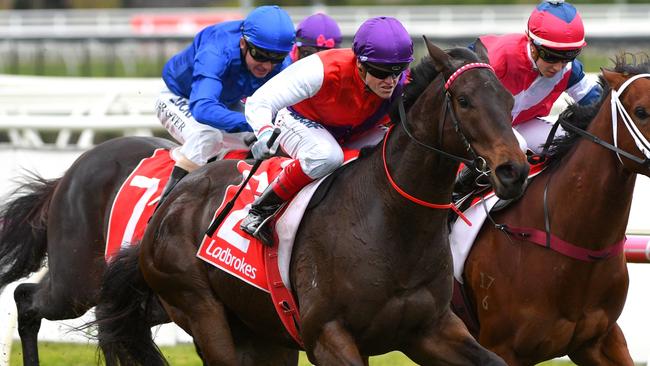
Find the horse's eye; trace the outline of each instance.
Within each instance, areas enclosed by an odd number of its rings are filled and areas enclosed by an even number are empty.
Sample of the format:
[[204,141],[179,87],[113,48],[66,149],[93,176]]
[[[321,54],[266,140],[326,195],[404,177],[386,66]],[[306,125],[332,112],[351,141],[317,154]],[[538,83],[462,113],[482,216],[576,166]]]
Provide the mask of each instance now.
[[644,107],[637,107],[634,112],[635,116],[640,119],[644,119],[648,117],[649,117],[649,115]]
[[466,108],[469,107],[469,101],[465,96],[461,96],[457,98],[457,100],[459,104],[462,108]]

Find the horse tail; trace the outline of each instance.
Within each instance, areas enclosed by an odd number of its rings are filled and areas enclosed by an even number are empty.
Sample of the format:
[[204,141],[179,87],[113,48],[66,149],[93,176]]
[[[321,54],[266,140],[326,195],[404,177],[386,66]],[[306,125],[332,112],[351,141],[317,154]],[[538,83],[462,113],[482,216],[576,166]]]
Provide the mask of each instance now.
[[0,290],[6,285],[19,279],[25,277],[38,270],[43,266],[47,249],[47,225],[48,211],[53,194],[61,178],[47,180],[33,173],[11,194],[16,197],[5,203],[0,209]]
[[158,310],[153,293],[146,283],[139,268],[138,259],[141,245],[137,245],[121,250],[108,266],[103,276],[100,298],[95,310],[96,319],[94,323],[98,325],[98,343],[104,355],[106,365],[169,365],[160,350],[153,341],[149,319],[152,311]]

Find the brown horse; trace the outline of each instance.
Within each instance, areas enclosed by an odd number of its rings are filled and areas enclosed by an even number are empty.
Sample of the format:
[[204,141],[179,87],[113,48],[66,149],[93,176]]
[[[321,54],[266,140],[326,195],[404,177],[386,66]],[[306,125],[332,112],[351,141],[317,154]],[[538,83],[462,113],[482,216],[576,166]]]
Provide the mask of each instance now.
[[[39,365],[37,339],[42,319],[57,320],[78,318],[97,303],[101,278],[106,266],[104,259],[108,218],[113,200],[121,185],[141,159],[151,156],[155,149],[176,146],[167,140],[158,138],[129,137],[111,140],[83,153],[61,178],[49,180],[33,177],[27,179],[0,209],[0,290],[10,283],[39,270],[47,258],[48,272],[39,283],[25,283],[18,286],[14,292],[18,315],[18,329],[21,340],[24,365]],[[164,322],[166,317],[163,311],[149,319],[153,325]]]
[[[552,235],[551,246],[559,239],[577,246],[570,251],[588,257],[579,260],[531,243],[519,235],[506,234],[492,225],[484,225],[465,264],[464,279],[480,325],[479,342],[500,355],[510,365],[532,365],[564,354],[580,365],[633,365],[622,331],[616,322],[624,306],[628,285],[628,275],[623,250],[614,246],[624,239],[631,203],[636,174],[650,175],[647,146],[642,154],[625,126],[618,110],[617,141],[613,139],[611,94],[606,91],[600,104],[590,107],[571,106],[560,116],[566,130],[573,130],[566,122],[573,124],[624,152],[617,152],[587,135],[574,133],[556,143],[547,168],[530,183],[522,199],[515,204],[493,214],[494,221],[512,228],[536,228],[544,239],[547,224]],[[611,90],[621,91],[620,101],[642,135],[650,135],[650,64],[626,65],[624,57],[617,57],[615,70],[601,72]],[[635,80],[624,90],[619,89],[631,77],[644,72],[646,76]]]
[[[504,365],[503,361],[477,343],[449,307],[452,263],[447,234],[447,211],[425,207],[400,194],[387,177],[383,162],[397,185],[414,197],[428,202],[449,203],[458,163],[438,151],[468,157],[472,151],[492,168],[490,176],[500,197],[518,197],[529,168],[510,129],[512,98],[485,64],[478,65],[478,56],[467,49],[455,49],[446,53],[427,41],[430,57],[413,70],[413,79],[406,90],[407,117],[384,138],[385,154],[381,144],[369,150],[352,165],[342,170],[330,186],[328,196],[307,212],[297,234],[290,267],[291,283],[301,311],[301,335],[309,360],[318,365],[365,365],[368,356],[398,350],[422,365]],[[148,296],[147,286],[158,295],[171,318],[192,336],[205,365],[269,365],[292,364],[287,349],[298,347],[283,327],[267,294],[196,258],[197,247],[227,186],[241,181],[234,162],[221,161],[202,169],[181,183],[151,221],[138,250],[122,253],[108,270],[97,312],[102,336],[100,343],[109,365],[119,360],[124,364],[158,364],[162,359],[146,359],[143,354],[150,354],[149,329],[138,325],[139,296]],[[244,339],[266,346],[266,352],[257,359],[237,360],[235,350]],[[451,80],[447,94],[444,89],[445,80]],[[138,263],[139,271],[128,267]]]

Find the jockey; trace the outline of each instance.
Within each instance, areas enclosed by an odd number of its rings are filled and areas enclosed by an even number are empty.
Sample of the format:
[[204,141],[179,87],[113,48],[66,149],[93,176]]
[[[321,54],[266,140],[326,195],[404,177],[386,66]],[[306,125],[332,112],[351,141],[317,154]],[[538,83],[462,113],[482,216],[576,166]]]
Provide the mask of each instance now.
[[[587,105],[599,100],[603,89],[596,81],[585,76],[582,63],[576,58],[586,44],[584,37],[585,33],[580,14],[574,6],[561,0],[549,0],[541,3],[531,12],[525,34],[489,35],[480,37],[469,47],[479,53],[484,49],[499,79],[514,97],[514,105],[512,113],[513,129],[523,151],[530,150],[534,153],[540,153],[553,124],[542,118],[549,115],[554,103],[564,91],[578,104]],[[465,194],[472,190],[479,171],[466,169],[459,177],[456,191]],[[555,135],[562,135],[565,133],[560,126]]]
[[293,62],[317,52],[328,49],[339,48],[342,40],[341,30],[335,20],[329,16],[322,13],[317,13],[306,18],[301,22],[296,29],[296,42],[290,54]]
[[[242,230],[260,238],[266,245],[271,245],[269,233],[264,224],[279,208],[303,187],[314,180],[326,176],[342,165],[343,155],[341,145],[351,141],[365,132],[369,132],[388,120],[386,113],[393,99],[401,94],[401,87],[405,81],[404,73],[413,59],[413,44],[409,34],[397,19],[390,17],[376,17],[368,20],[361,25],[354,37],[352,49],[347,48],[322,51],[297,61],[262,87],[247,100],[245,114],[258,139],[251,149],[256,160],[271,156],[279,145],[293,160],[253,203],[248,215],[241,223]],[[273,120],[281,132],[273,148],[266,147],[274,128]]]
[[182,146],[173,150],[171,156],[176,161],[171,176],[163,192],[159,206],[176,184],[189,172],[206,164],[207,160],[216,156],[220,158],[229,150],[247,147],[244,140],[252,136],[250,127],[243,114],[242,98],[249,96],[263,84],[290,64],[288,55],[294,43],[295,32],[292,21],[287,13],[277,6],[262,6],[255,9],[243,20],[226,22],[210,26],[199,32],[189,46],[171,58],[164,66],[162,76],[167,88],[159,95],[156,105],[157,116],[168,131]]

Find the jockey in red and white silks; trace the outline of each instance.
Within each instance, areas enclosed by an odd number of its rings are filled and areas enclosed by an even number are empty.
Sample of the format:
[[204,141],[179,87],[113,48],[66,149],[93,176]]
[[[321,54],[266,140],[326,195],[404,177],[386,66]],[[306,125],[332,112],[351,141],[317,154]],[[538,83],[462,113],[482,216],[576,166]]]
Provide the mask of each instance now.
[[[582,64],[575,58],[586,44],[584,40],[584,28],[579,13],[571,4],[555,0],[541,3],[531,14],[526,34],[490,35],[480,37],[470,48],[476,49],[481,43],[487,51],[489,62],[495,70],[497,76],[507,89],[513,94],[515,101],[512,113],[514,130],[524,152],[527,148],[539,154],[553,123],[541,118],[549,115],[554,102],[565,92],[575,101],[585,106],[599,100],[602,90],[599,84],[585,75]],[[565,133],[560,127],[556,135]]]
[[[266,88],[261,89],[247,100],[246,116],[256,135],[271,129],[275,126],[269,123],[276,112],[275,125],[286,131],[280,135],[279,142],[285,152],[290,156],[301,159],[304,172],[312,179],[317,179],[331,172],[342,163],[343,155],[340,145],[357,137],[361,133],[375,128],[389,119],[386,114],[390,99],[382,98],[366,87],[356,64],[356,57],[351,49],[346,48],[319,52],[291,65],[286,72],[272,79]],[[376,114],[381,107],[382,114],[364,126],[364,122]]]
[[393,98],[401,94],[401,85],[405,79],[403,73],[413,59],[413,45],[409,34],[396,18],[378,17],[364,22],[355,35],[352,49],[335,49],[322,51],[297,61],[264,85],[246,101],[245,115],[258,139],[251,150],[257,159],[269,156],[274,149],[268,149],[267,144],[275,126],[282,130],[277,141],[284,151],[294,159],[253,204],[248,216],[242,221],[241,228],[270,245],[267,229],[260,231],[266,221],[281,205],[292,197],[305,185],[332,172],[343,163],[342,144],[357,141],[360,135],[379,132],[378,137],[383,136],[383,132],[378,130],[378,125],[388,120],[386,114]]

